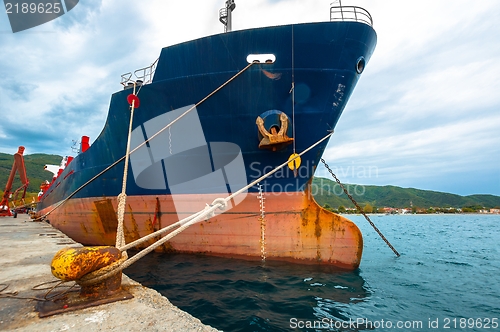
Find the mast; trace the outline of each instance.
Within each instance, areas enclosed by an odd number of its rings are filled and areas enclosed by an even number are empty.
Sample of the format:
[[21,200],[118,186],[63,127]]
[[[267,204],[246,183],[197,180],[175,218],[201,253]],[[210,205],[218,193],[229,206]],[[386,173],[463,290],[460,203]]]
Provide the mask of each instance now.
[[235,8],[235,4],[234,0],[227,0],[226,3],[226,7],[219,10],[219,20],[224,26],[224,32],[228,32],[232,31],[232,12]]

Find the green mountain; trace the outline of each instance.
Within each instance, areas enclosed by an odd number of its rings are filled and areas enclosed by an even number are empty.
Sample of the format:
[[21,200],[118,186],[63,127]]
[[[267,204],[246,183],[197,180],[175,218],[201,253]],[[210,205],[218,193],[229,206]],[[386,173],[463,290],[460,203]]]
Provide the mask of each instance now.
[[[438,207],[451,207],[456,208],[473,206],[489,208],[500,207],[500,197],[492,195],[477,195],[463,196],[447,193],[392,186],[380,186],[345,184],[348,191],[361,206],[369,204],[373,207],[386,207],[403,208],[412,206],[421,208]],[[24,155],[27,176],[30,182],[28,192],[37,193],[42,182],[46,180],[51,181],[52,174],[44,169],[45,164],[59,165],[63,157],[56,155],[38,154]],[[354,207],[350,201],[336,182],[325,178],[314,178],[312,192],[319,204],[323,206],[327,203],[331,208],[346,207]],[[13,155],[0,153],[0,192],[2,195],[12,167],[13,161]],[[12,190],[19,188],[21,184],[17,173]]]
[[[30,155],[25,155],[24,157],[26,172],[29,182],[28,192],[38,193],[41,183],[46,180],[51,181],[52,179],[52,173],[44,170],[44,165],[48,164],[53,165],[58,165],[61,163],[62,157],[57,155],[37,154],[32,154]],[[2,153],[0,153],[0,192],[3,194],[5,187],[13,165],[14,159],[13,155]],[[17,172],[15,178],[12,188],[13,192],[22,185]]]
[[[412,205],[419,208],[440,207],[450,207],[457,208],[474,206],[478,206],[488,208],[500,207],[500,196],[488,195],[476,195],[462,196],[454,194],[410,188],[404,188],[393,186],[379,186],[348,184],[344,184],[351,196],[362,206],[369,204],[372,206],[381,207],[408,208]],[[342,205],[345,207],[354,207],[351,202],[336,182],[325,178],[314,178],[312,189],[312,193],[319,204],[323,206],[326,204],[333,208],[337,208]]]

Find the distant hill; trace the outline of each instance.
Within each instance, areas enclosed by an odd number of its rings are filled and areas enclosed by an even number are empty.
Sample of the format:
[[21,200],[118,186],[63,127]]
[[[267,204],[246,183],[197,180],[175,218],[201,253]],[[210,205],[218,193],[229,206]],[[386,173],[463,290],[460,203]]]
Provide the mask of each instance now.
[[[410,203],[415,207],[423,208],[436,207],[450,207],[457,208],[473,206],[479,206],[487,208],[500,207],[500,196],[488,195],[478,195],[462,196],[454,194],[410,188],[404,188],[393,186],[377,186],[367,185],[345,184],[348,191],[357,202],[362,206],[368,203],[374,207],[388,207],[401,208],[410,207]],[[326,204],[333,208],[337,208],[341,205],[345,207],[353,207],[353,205],[336,182],[325,178],[314,178],[313,183],[313,193],[318,203],[323,206]]]
[[[351,194],[362,207],[368,203],[374,207],[388,207],[401,208],[410,207],[410,202],[415,207],[423,208],[436,207],[451,207],[456,208],[472,206],[479,206],[487,208],[500,207],[500,197],[492,195],[478,195],[462,196],[454,194],[392,186],[380,186],[345,184]],[[30,184],[27,191],[37,193],[42,182],[46,180],[50,181],[52,176],[50,172],[44,170],[45,164],[59,165],[63,157],[56,155],[38,154],[24,155],[27,174]],[[346,207],[354,207],[350,201],[336,182],[325,178],[313,178],[313,194],[320,205],[328,204],[331,208]],[[2,195],[13,164],[13,155],[0,153],[0,191]],[[16,174],[16,179],[13,186],[13,191],[21,186],[19,178]]]
[[[51,181],[53,175],[49,172],[44,170],[44,165],[48,164],[53,165],[58,165],[61,163],[62,157],[57,155],[37,154],[32,154],[30,155],[24,155],[24,158],[27,176],[30,183],[28,188],[28,192],[34,192],[38,193],[41,183],[46,180]],[[12,155],[0,153],[0,192],[3,194],[4,189],[11,171],[14,159]],[[22,186],[17,173],[12,188],[13,191]]]

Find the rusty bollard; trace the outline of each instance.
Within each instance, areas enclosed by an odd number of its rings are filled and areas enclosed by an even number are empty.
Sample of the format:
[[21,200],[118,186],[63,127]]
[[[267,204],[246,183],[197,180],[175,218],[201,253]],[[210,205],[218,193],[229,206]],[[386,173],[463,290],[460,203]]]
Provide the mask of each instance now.
[[121,282],[123,272],[119,271],[105,279],[94,282],[89,278],[89,274],[106,267],[118,261],[122,258],[121,252],[114,247],[104,246],[97,247],[65,248],[56,253],[51,263],[51,271],[54,276],[64,281],[74,281],[81,286],[80,293],[76,293],[64,291],[52,296],[49,300],[45,297],[35,305],[36,309],[39,313],[40,318],[67,312],[133,298],[133,294],[122,288]]
[[78,282],[83,276],[107,266],[117,261],[121,258],[121,253],[117,248],[108,246],[98,246],[96,247],[68,248],[61,249],[54,257],[51,264],[51,270],[53,275],[58,278],[65,281],[76,281],[81,287],[80,295],[84,297],[99,298],[108,296],[121,290],[121,286],[122,272],[120,271],[105,280],[92,284]]

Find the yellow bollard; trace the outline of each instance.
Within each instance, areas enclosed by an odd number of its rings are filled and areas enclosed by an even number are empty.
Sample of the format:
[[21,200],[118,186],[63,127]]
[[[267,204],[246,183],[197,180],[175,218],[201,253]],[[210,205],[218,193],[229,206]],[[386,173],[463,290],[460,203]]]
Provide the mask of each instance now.
[[[74,281],[81,286],[79,294],[64,291],[53,297],[58,299],[51,301],[41,301],[37,303],[36,308],[39,313],[39,317],[46,317],[52,315],[118,301],[134,298],[127,290],[122,289],[121,283],[122,279],[122,272],[119,271],[107,278],[94,283],[84,282],[80,279],[92,272],[97,271],[118,261],[122,258],[121,252],[117,248],[108,246],[99,246],[97,247],[65,248],[56,253],[51,263],[52,274],[56,277],[64,281]],[[64,294],[64,298],[56,296]]]
[[52,274],[59,279],[66,281],[73,281],[78,280],[85,275],[109,265],[117,261],[121,258],[121,253],[116,247],[102,246],[97,247],[65,248],[60,250],[53,258],[51,265]]

